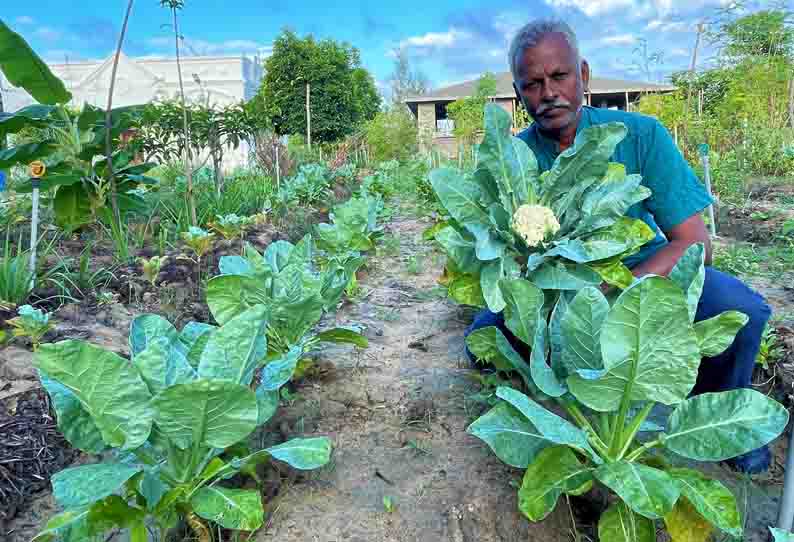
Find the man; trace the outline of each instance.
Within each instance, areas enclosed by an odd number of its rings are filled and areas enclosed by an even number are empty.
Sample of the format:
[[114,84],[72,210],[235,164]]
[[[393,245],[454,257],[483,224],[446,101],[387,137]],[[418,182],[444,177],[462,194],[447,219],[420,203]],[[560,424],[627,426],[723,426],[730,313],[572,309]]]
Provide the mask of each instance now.
[[[516,93],[535,123],[518,135],[536,155],[541,171],[550,169],[556,157],[573,143],[577,133],[588,126],[617,121],[626,125],[629,134],[617,147],[612,160],[624,164],[628,174],[641,174],[644,184],[652,190],[652,197],[628,209],[627,215],[645,221],[658,235],[639,252],[625,261],[635,276],[668,274],[688,247],[696,243],[703,243],[706,249],[706,265],[711,264],[711,243],[700,213],[712,202],[710,197],[675,145],[666,129],[653,118],[638,114],[583,106],[583,96],[589,82],[588,63],[580,57],[575,34],[567,24],[557,21],[535,21],[523,27],[513,40],[508,54]],[[749,316],[749,322],[740,331],[731,347],[719,356],[702,361],[694,394],[749,387],[762,333],[771,312],[763,298],[736,278],[707,266],[704,287],[695,319],[701,321],[728,310],[737,310]],[[769,450],[765,447],[729,461],[730,466],[744,472],[755,473],[767,470],[770,460]],[[503,317],[486,310],[479,314],[466,333],[490,325],[498,325],[512,341],[516,338],[505,328]]]

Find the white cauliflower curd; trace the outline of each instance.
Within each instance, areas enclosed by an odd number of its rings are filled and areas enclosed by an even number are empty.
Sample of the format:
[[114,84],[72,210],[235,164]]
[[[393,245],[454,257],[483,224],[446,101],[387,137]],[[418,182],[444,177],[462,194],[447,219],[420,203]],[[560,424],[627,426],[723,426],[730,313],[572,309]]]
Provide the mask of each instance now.
[[540,205],[532,205],[526,204],[519,207],[515,212],[512,219],[512,230],[522,237],[528,246],[532,247],[536,246],[544,240],[548,235],[552,235],[560,229],[560,225],[552,210],[550,208]]

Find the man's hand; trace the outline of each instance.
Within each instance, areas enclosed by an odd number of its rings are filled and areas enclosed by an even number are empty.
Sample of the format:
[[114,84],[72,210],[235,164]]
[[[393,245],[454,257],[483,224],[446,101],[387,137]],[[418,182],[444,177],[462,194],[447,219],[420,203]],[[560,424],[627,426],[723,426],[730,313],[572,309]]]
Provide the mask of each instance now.
[[680,258],[689,247],[696,243],[704,243],[706,265],[710,265],[712,260],[712,249],[709,235],[701,215],[699,213],[690,217],[682,223],[665,232],[669,243],[655,253],[652,257],[633,268],[632,273],[637,277],[652,274],[664,276],[668,275]]

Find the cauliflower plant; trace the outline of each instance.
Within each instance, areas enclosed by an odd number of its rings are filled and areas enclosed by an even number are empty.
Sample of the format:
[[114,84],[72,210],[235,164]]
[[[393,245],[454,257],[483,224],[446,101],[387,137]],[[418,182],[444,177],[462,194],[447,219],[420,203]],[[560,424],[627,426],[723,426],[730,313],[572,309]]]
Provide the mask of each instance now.
[[512,219],[512,228],[517,234],[521,236],[529,247],[534,247],[541,243],[548,235],[552,235],[560,229],[560,225],[556,217],[550,208],[540,205],[523,204],[515,212]]

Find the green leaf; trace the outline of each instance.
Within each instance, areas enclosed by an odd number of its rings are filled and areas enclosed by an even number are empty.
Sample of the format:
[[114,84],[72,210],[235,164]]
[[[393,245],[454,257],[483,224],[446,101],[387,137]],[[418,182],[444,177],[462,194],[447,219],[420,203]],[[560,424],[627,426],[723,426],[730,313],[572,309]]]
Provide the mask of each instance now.
[[655,233],[641,220],[623,217],[615,221],[612,225],[581,238],[568,239],[558,242],[555,248],[545,253],[545,257],[550,258],[556,256],[562,257],[577,263],[588,263],[633,253],[644,244],[655,237]]
[[576,373],[587,375],[599,376],[604,367],[601,355],[600,333],[609,311],[609,303],[600,291],[593,287],[588,287],[579,291],[569,305],[561,321],[561,332],[563,343],[561,358],[563,364],[569,374]]
[[267,391],[272,391],[277,390],[291,379],[294,373],[298,363],[303,353],[302,347],[298,346],[292,346],[289,351],[278,358],[268,362],[262,371],[261,376],[261,382],[259,387]]
[[89,454],[98,454],[108,447],[102,439],[102,434],[88,411],[84,408],[75,394],[62,384],[50,378],[42,371],[39,375],[41,383],[49,395],[55,408],[59,430],[71,445]]
[[80,182],[79,184],[67,185],[58,187],[53,204],[56,224],[68,231],[72,231],[92,221],[90,202],[88,194],[84,186]]
[[237,255],[228,255],[220,257],[219,266],[219,270],[222,275],[238,275],[255,276],[255,269],[251,262],[245,257]]
[[700,348],[700,353],[702,357],[713,357],[718,355],[725,351],[734,341],[736,335],[746,324],[749,320],[748,316],[738,311],[726,311],[712,318],[695,323],[694,326]]
[[89,522],[89,517],[90,511],[88,507],[72,510],[67,510],[50,518],[45,527],[40,533],[33,538],[32,542],[85,542],[92,539],[95,534],[91,528]]
[[137,317],[133,320],[130,326],[129,339],[130,350],[133,358],[145,350],[154,340],[161,341],[165,340],[169,344],[174,342],[179,338],[179,334],[172,324],[166,319],[159,315],[153,314],[145,314]]
[[505,301],[499,286],[499,281],[503,278],[503,269],[501,260],[495,260],[487,263],[482,269],[480,276],[480,281],[482,292],[488,307],[491,312],[497,313],[501,312],[505,307]]
[[266,327],[269,310],[263,305],[256,305],[228,321],[211,335],[202,353],[198,368],[199,378],[226,380],[248,386],[251,383],[255,369],[263,363],[267,350]]
[[486,225],[471,223],[463,224],[469,232],[475,237],[475,253],[478,260],[483,261],[488,261],[495,260],[503,256],[507,245],[497,235],[492,234],[490,224]]
[[741,538],[743,529],[741,517],[733,494],[721,482],[707,478],[703,473],[690,469],[681,468],[667,470],[678,485],[682,494],[702,517],[717,528],[735,538]]
[[145,384],[136,370],[128,361],[113,353],[80,341],[70,340],[52,344],[45,344],[40,347],[34,361],[35,365],[49,377],[65,386],[75,395],[101,432],[104,443],[127,450],[135,449],[146,441],[151,430],[153,412],[149,403],[151,396]]
[[368,339],[363,335],[355,330],[343,328],[334,328],[318,333],[314,338],[320,342],[324,342],[348,344],[352,344],[361,348],[366,348],[368,345]]
[[269,297],[262,282],[252,277],[241,275],[220,275],[210,279],[207,284],[206,293],[206,298],[210,311],[217,322],[222,325],[254,305],[265,303]]
[[526,144],[517,138],[511,136],[512,121],[509,113],[496,104],[486,103],[484,113],[484,122],[485,136],[478,148],[478,163],[490,172],[496,182],[502,206],[512,215],[519,206],[526,203],[534,203],[538,176],[538,166],[534,155]]
[[686,497],[682,496],[676,503],[671,512],[664,517],[664,521],[667,532],[673,542],[706,542],[713,540],[712,536],[714,529],[711,524],[702,517],[689,501]]
[[719,461],[735,457],[756,449],[772,441],[784,431],[789,417],[788,411],[778,402],[753,389],[738,389],[725,392],[707,393],[690,398],[678,405],[669,418],[667,426],[668,430],[663,442],[668,449],[687,458],[705,461]]
[[445,275],[444,280],[448,290],[448,296],[459,304],[481,307],[487,306],[484,298],[479,274],[464,273],[456,269],[453,261],[448,260],[445,269]]
[[14,166],[26,166],[35,160],[45,157],[55,151],[55,147],[52,142],[47,141],[43,142],[30,143],[18,145],[5,149],[0,149],[0,169],[9,169]]
[[40,128],[45,126],[48,118],[52,113],[54,108],[48,105],[34,104],[20,109],[12,114],[0,115],[0,138],[4,135],[17,133],[21,130],[29,127]]
[[196,379],[196,373],[194,369],[189,363],[184,353],[175,344],[166,342],[166,339],[159,339],[149,343],[147,348],[134,357],[133,363],[153,396],[175,384],[187,382]]
[[548,329],[541,317],[536,333],[530,356],[530,370],[533,382],[543,393],[551,397],[559,397],[565,394],[567,390],[565,385],[558,380],[552,368],[548,364],[546,360],[549,348]]
[[275,459],[282,461],[297,469],[304,470],[312,470],[326,465],[330,460],[331,448],[332,450],[331,441],[326,437],[315,437],[311,438],[296,438],[279,445],[268,448],[265,451]]
[[555,508],[559,497],[564,493],[575,490],[592,480],[591,468],[582,465],[573,451],[564,446],[552,446],[541,451],[527,469],[524,475],[522,485],[518,492],[519,504],[519,510],[531,521],[536,522],[545,519]]
[[517,337],[526,344],[531,345],[534,341],[539,319],[539,314],[544,302],[543,292],[532,283],[523,279],[518,278],[514,279],[502,279],[498,284],[505,302],[504,315],[506,327]]
[[[469,349],[477,359],[493,364],[498,371],[509,372],[513,370],[513,366],[507,355],[502,353],[497,341],[497,336],[502,334],[500,330],[492,325],[475,330],[466,337],[466,343]],[[527,375],[529,375],[527,366]]]
[[155,421],[161,432],[181,449],[186,449],[192,445],[199,445],[220,448],[226,448],[247,437],[257,427],[258,408],[255,394],[246,386],[232,382],[201,379],[189,383],[176,385],[167,389],[152,400],[155,413]]
[[705,256],[705,250],[702,243],[697,243],[688,247],[669,274],[669,278],[679,286],[686,293],[690,319],[693,323],[695,317],[705,280],[705,270],[704,266]]
[[569,446],[584,453],[589,454],[594,461],[600,462],[599,458],[591,448],[588,442],[587,434],[576,426],[539,405],[520,392],[508,387],[501,386],[496,390],[496,395],[509,403],[528,419],[531,424],[536,428],[543,438],[554,444]]
[[272,243],[266,248],[264,255],[264,259],[266,263],[270,268],[272,273],[276,274],[283,270],[288,264],[290,255],[294,247],[289,241],[280,240]]
[[627,289],[634,282],[635,278],[631,271],[623,262],[621,257],[617,257],[602,261],[589,263],[589,266],[600,275],[603,280],[610,285],[622,289]]
[[274,415],[278,408],[280,399],[279,392],[278,390],[267,390],[262,385],[258,385],[255,393],[257,404],[258,413],[257,416],[257,426],[260,426],[269,420]]
[[51,477],[54,496],[59,505],[65,508],[76,508],[89,505],[118,491],[124,484],[128,480],[141,471],[140,467],[117,463],[99,463],[64,469]]
[[197,515],[203,518],[214,522],[227,529],[254,531],[261,527],[264,515],[260,492],[255,490],[234,489],[216,486],[205,486],[200,489],[191,497],[190,504]]
[[620,180],[604,180],[594,186],[584,195],[581,212],[582,218],[570,237],[576,237],[610,225],[625,215],[627,210],[633,205],[649,197],[652,191],[640,184],[643,178],[639,175],[625,175],[625,167],[621,164],[609,164],[610,169],[619,165],[622,169]]
[[598,286],[601,281],[600,275],[585,265],[575,264],[566,264],[560,261],[548,261],[543,263],[535,270],[529,273],[528,279],[539,288],[543,290],[579,290],[588,286]]
[[772,527],[769,527],[770,531],[773,536],[775,542],[794,542],[794,534],[785,530]]
[[448,257],[454,261],[457,268],[467,272],[477,272],[481,265],[477,258],[475,251],[475,241],[467,238],[452,226],[446,226],[436,234],[435,239],[441,246]]
[[642,464],[623,461],[601,465],[594,472],[595,478],[614,491],[634,512],[650,519],[658,519],[663,517],[671,511],[680,494],[680,489],[671,476],[663,471]]
[[549,323],[550,363],[555,373],[560,377],[567,377],[567,372],[563,364],[562,357],[562,352],[566,346],[562,336],[562,320],[568,309],[569,303],[575,297],[573,292],[560,291],[555,302],[554,298],[549,298],[549,302],[552,307]]
[[656,534],[653,521],[649,519],[636,514],[622,502],[615,502],[601,516],[598,526],[598,536],[600,542],[656,542]]
[[0,68],[11,85],[23,88],[39,103],[51,105],[69,102],[72,97],[65,87],[62,81],[55,76],[44,61],[39,57],[22,37],[7,26],[4,22],[0,19]]
[[466,178],[456,170],[449,168],[439,168],[430,172],[429,177],[432,186],[440,202],[451,216],[460,223],[464,225],[473,224],[480,224],[486,227],[491,221],[479,202],[480,194],[479,186],[471,180]]
[[507,403],[500,403],[472,423],[467,429],[468,433],[484,441],[501,460],[509,465],[519,468],[526,468],[533,460],[538,452],[549,445],[549,441],[515,408]]
[[187,359],[191,366],[198,367],[201,355],[210,337],[218,328],[209,324],[198,322],[190,322],[183,327],[179,335],[179,341],[187,352]]
[[146,502],[147,510],[154,510],[162,498],[168,491],[168,487],[162,481],[156,469],[149,468],[145,469],[138,485],[138,491],[144,498]]

